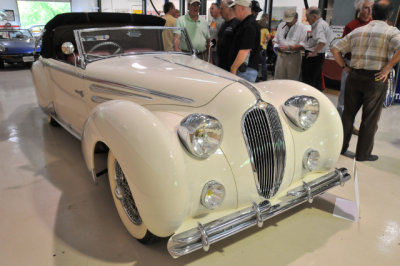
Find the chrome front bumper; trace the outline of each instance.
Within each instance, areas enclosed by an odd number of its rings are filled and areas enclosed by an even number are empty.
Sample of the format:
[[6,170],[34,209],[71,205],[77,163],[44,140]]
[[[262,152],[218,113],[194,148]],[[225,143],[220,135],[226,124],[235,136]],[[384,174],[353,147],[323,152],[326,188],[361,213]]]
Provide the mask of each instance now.
[[198,223],[198,227],[173,235],[168,242],[168,250],[172,257],[177,258],[202,248],[207,252],[211,244],[221,240],[242,231],[255,225],[262,227],[263,222],[300,204],[307,201],[311,203],[314,197],[321,194],[334,187],[339,185],[343,186],[345,182],[349,180],[351,177],[346,168],[341,168],[331,172],[309,183],[303,183],[303,185],[292,190],[288,191],[287,195],[281,203],[271,206],[270,202],[266,200],[258,204],[253,202],[251,207],[246,208],[221,218],[205,224]]

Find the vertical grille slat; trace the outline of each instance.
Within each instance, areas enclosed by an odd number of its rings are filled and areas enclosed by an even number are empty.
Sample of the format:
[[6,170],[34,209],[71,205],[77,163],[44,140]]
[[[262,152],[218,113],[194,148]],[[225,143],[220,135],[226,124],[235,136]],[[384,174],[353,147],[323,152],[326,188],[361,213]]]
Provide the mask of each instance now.
[[[265,174],[264,159],[265,161],[264,154],[264,150],[265,150],[263,138],[264,137],[264,133],[262,129],[262,123],[261,119],[260,114],[255,112],[253,116],[255,118],[251,119],[255,122],[253,123],[257,129],[257,133],[255,137],[257,140],[257,150],[256,157],[258,157],[259,165],[260,166],[256,169],[261,169],[259,176],[262,179],[258,181],[261,183],[265,183],[265,178],[266,172]],[[260,187],[261,191],[261,193],[264,193],[263,188],[264,187]]]
[[275,195],[281,184],[284,172],[286,156],[286,151],[284,137],[281,123],[276,109],[271,105],[260,101],[257,105],[248,110],[243,117],[242,124],[242,128],[245,140],[247,145],[253,168],[257,189],[260,195],[268,199]]

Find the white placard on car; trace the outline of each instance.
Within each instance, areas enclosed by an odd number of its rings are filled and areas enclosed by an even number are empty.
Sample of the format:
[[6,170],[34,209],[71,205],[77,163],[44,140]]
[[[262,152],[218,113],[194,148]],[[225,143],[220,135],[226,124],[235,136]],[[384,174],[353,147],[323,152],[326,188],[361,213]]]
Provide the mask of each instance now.
[[34,56],[25,56],[21,59],[23,59],[23,62],[34,62]]

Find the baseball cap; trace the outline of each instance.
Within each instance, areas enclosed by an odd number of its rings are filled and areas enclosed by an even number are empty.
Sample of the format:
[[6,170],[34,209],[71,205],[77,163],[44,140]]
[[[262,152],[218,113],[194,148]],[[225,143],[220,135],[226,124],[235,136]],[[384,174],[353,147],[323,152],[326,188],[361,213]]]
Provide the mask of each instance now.
[[201,1],[199,0],[189,0],[188,3],[191,4],[192,4],[196,2],[201,3]]
[[234,2],[230,4],[229,7],[234,7],[232,6],[238,5],[246,7],[251,7],[251,2],[253,1],[249,0],[234,0],[236,1],[232,1]]
[[290,22],[288,23],[292,22],[296,14],[296,9],[294,8],[289,8],[287,9],[286,9],[284,13],[283,20],[285,22]]
[[260,7],[259,2],[257,1],[253,1],[255,0],[251,1],[251,10],[255,12],[261,12],[262,10]]

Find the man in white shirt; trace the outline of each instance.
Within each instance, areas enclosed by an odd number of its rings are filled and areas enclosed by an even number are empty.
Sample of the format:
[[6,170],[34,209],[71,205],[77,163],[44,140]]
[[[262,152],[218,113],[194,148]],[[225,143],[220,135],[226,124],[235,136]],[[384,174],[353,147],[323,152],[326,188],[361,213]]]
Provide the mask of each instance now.
[[302,23],[298,22],[298,14],[295,8],[289,8],[285,10],[283,21],[278,26],[277,31],[273,40],[274,47],[278,52],[278,56],[275,71],[274,79],[282,79],[299,80],[301,68],[301,50],[303,50],[305,45],[307,34],[306,28]]
[[332,37],[332,33],[330,28],[328,24],[321,18],[321,11],[316,7],[311,7],[306,11],[306,16],[307,20],[312,27],[311,34],[307,37],[307,41],[305,47],[305,56],[302,62],[302,81],[312,86],[321,91],[322,91],[322,77],[321,79],[322,68],[325,58],[325,53],[329,48],[330,42]]

